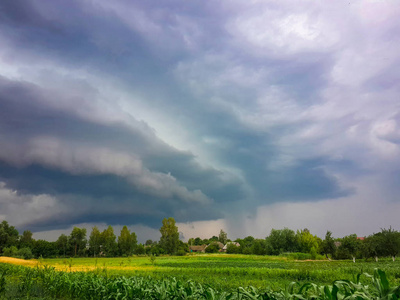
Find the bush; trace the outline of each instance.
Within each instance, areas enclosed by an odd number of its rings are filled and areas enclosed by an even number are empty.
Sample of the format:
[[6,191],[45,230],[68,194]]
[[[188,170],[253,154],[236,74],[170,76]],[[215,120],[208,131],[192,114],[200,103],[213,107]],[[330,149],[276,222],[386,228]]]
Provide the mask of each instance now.
[[227,245],[227,251],[225,251],[229,254],[236,254],[240,253],[240,247],[236,246],[236,245],[232,243]]
[[217,244],[210,244],[205,250],[206,253],[218,253],[220,248],[219,247]]
[[315,248],[313,247],[311,247],[310,252],[311,257],[314,261],[317,257],[317,252]]
[[25,259],[29,259],[33,258],[33,255],[30,248],[26,247],[27,248],[22,248],[18,250],[16,254],[17,256]]
[[183,249],[179,249],[176,254],[178,256],[185,256],[186,254],[186,253]]
[[252,249],[249,247],[245,247],[243,248],[242,249],[242,253],[248,255],[254,254],[252,252]]
[[3,248],[3,255],[9,257],[15,257],[18,251],[18,250],[15,246],[11,246],[9,247]]
[[136,247],[135,252],[135,254],[139,255],[144,254],[145,254],[145,249],[143,245],[141,244],[140,244]]

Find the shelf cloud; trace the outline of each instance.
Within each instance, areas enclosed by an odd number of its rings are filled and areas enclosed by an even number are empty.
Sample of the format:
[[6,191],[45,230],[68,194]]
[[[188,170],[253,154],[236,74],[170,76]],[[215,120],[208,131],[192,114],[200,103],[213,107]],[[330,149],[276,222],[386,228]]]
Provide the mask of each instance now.
[[[0,216],[21,230],[29,229],[39,234],[69,229],[75,224],[97,224],[128,225],[153,234],[165,217],[174,217],[181,226],[184,236],[208,233],[214,226],[223,226],[231,237],[253,234],[264,238],[273,227],[306,227],[320,235],[329,230],[338,235],[354,233],[369,234],[363,228],[377,231],[382,227],[400,227],[400,222],[389,213],[398,206],[400,162],[399,54],[400,6],[394,2],[350,3],[346,2],[320,3],[309,1],[299,7],[294,1],[266,2],[218,1],[211,3],[199,1],[136,2],[128,1],[4,1],[0,5],[0,172]],[[329,210],[334,218],[326,217]]]

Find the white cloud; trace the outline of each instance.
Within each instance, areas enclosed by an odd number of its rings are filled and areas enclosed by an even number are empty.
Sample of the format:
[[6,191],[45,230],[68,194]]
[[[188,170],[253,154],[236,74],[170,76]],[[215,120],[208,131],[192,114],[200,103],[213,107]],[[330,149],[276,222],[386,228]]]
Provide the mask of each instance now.
[[24,195],[20,194],[16,191],[7,188],[5,182],[0,182],[0,205],[2,214],[0,215],[1,219],[6,220],[12,225],[17,227],[22,225],[36,222],[46,218],[63,212],[66,207],[55,198],[47,194],[31,195]]

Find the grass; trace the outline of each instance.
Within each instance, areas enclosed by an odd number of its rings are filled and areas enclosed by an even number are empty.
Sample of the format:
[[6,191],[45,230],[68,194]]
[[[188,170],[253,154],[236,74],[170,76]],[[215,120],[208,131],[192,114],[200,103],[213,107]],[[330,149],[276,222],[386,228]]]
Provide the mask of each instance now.
[[[389,259],[382,259],[378,262],[372,261],[366,262],[359,259],[355,264],[351,261],[300,261],[290,260],[284,257],[216,254],[203,254],[201,255],[191,255],[183,257],[174,257],[166,256],[158,257],[153,261],[148,257],[108,258],[93,258],[47,259],[26,261],[30,266],[41,265],[51,266],[60,271],[73,272],[79,271],[92,272],[98,274],[105,274],[112,277],[121,276],[134,276],[149,277],[160,280],[169,277],[173,277],[184,281],[189,280],[208,285],[218,290],[234,290],[240,287],[252,286],[256,288],[269,288],[277,290],[287,287],[293,281],[300,283],[312,282],[319,285],[331,284],[336,279],[355,280],[357,274],[365,272],[373,274],[375,267],[386,272],[391,283],[400,285],[400,262],[394,262]],[[366,284],[367,279],[363,279]]]
[[[10,264],[0,263],[0,299],[211,299],[229,300],[244,299],[338,299],[375,299],[396,300],[400,299],[400,286],[391,284],[383,270],[375,269],[371,275],[363,273],[356,276],[353,281],[345,280],[336,280],[329,284],[301,283],[294,281],[283,288],[273,289],[266,286],[259,288],[253,286],[239,287],[230,290],[220,289],[207,285],[201,284],[192,280],[184,280],[166,276],[164,279],[157,279],[150,276],[145,277],[135,276],[128,277],[115,275],[111,276],[101,268],[87,272],[64,272],[58,270],[41,262],[36,267],[14,266]],[[218,257],[206,257],[206,260],[212,260]],[[271,271],[280,271],[278,267]],[[116,262],[108,259],[111,264]],[[210,276],[215,279],[218,277]],[[205,274],[206,277],[211,274]]]

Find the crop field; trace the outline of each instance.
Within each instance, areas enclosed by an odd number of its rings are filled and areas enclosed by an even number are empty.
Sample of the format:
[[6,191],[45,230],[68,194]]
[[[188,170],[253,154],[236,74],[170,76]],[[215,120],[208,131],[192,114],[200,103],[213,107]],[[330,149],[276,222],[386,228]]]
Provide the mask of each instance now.
[[[203,294],[208,289],[218,294],[234,292],[241,288],[249,289],[254,291],[267,291],[276,292],[285,290],[295,282],[301,287],[310,282],[316,286],[329,286],[336,280],[346,280],[365,285],[371,284],[371,278],[367,276],[357,278],[357,274],[363,273],[374,274],[376,267],[385,272],[390,286],[400,286],[400,263],[387,259],[376,262],[360,260],[355,263],[351,261],[301,261],[289,260],[283,257],[214,254],[216,255],[193,255],[182,257],[171,257],[167,256],[155,257],[97,258],[82,258],[23,260],[0,257],[0,270],[6,266],[23,265],[19,267],[10,267],[8,281],[10,287],[15,283],[24,281],[19,273],[29,274],[29,269],[39,273],[35,275],[23,275],[38,278],[43,281],[45,277],[70,276],[78,276],[80,282],[97,280],[135,280],[129,284],[135,285],[139,281],[146,284],[165,285],[166,290],[170,284],[184,286],[188,284],[195,286],[194,290],[203,289]],[[44,271],[49,272],[54,275],[42,275]],[[76,297],[71,294],[72,298]]]

